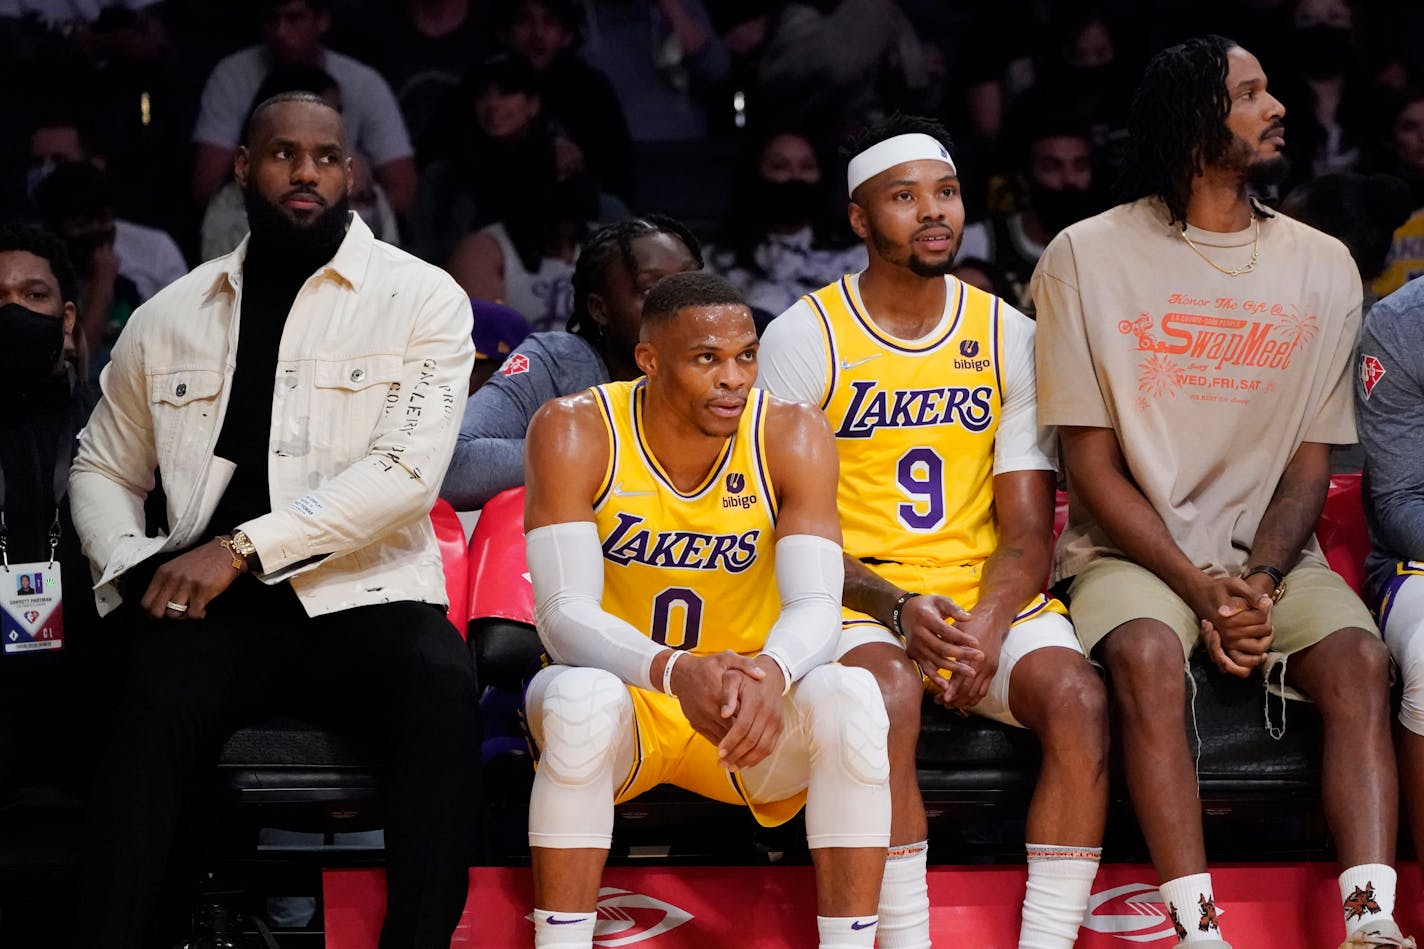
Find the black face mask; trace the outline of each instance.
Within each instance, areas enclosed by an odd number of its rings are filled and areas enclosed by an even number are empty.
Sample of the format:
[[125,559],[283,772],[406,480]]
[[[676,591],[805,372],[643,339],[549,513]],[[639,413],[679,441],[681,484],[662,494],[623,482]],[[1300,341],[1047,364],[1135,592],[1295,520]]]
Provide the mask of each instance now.
[[778,182],[759,179],[755,191],[754,200],[764,220],[770,225],[776,227],[792,227],[810,223],[820,209],[821,196],[819,185],[796,179]]
[[1321,24],[1295,28],[1292,32],[1291,46],[1301,72],[1307,77],[1322,78],[1340,75],[1347,70],[1354,58],[1353,35],[1350,30]]
[[1072,224],[1091,216],[1104,209],[1104,202],[1096,189],[1090,188],[1086,190],[1070,189],[1050,189],[1036,183],[1029,183],[1029,196],[1032,207],[1041,225],[1051,234],[1055,234]]
[[0,339],[4,339],[4,346],[0,348],[0,385],[22,389],[44,380],[53,374],[63,350],[64,341],[63,318],[33,311],[16,302],[0,306]]

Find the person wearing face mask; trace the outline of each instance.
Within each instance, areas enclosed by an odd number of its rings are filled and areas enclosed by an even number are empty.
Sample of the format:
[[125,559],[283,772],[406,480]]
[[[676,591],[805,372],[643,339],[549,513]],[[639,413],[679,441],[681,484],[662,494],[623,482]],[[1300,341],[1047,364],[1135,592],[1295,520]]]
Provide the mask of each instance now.
[[1010,214],[997,214],[965,228],[960,258],[981,258],[999,266],[1014,287],[1010,300],[1032,316],[1027,287],[1044,248],[1063,229],[1104,209],[1107,202],[1097,178],[1094,152],[1088,130],[1074,123],[1057,119],[1049,112],[1027,123],[1027,130],[1020,140],[1017,181],[1023,195],[1021,210]]
[[[9,570],[0,586],[0,777],[0,839],[7,839],[6,804],[21,788],[38,785],[80,786],[84,777],[79,743],[95,720],[84,713],[96,692],[88,687],[93,628],[97,620],[90,589],[89,569],[70,519],[66,483],[78,433],[86,423],[97,393],[69,370],[63,358],[64,339],[77,319],[78,282],[62,241],[31,226],[0,225],[0,371],[0,386],[6,409],[0,416],[0,536]],[[33,910],[32,893],[24,901],[0,898],[0,915],[7,916],[4,933],[23,945],[34,944],[10,927],[24,925],[25,902]],[[44,575],[19,601],[16,573]]]
[[863,270],[867,263],[865,248],[843,227],[833,225],[829,211],[832,205],[823,184],[822,163],[810,135],[790,128],[777,128],[757,139],[745,153],[728,202],[729,210],[718,240],[708,254],[710,269],[727,279],[743,293],[761,325],[801,297],[846,273]]
[[1360,166],[1369,117],[1375,114],[1374,92],[1362,71],[1354,9],[1349,0],[1298,0],[1292,6],[1290,26],[1284,42],[1284,54],[1289,65],[1277,95],[1292,118],[1286,153],[1292,172],[1281,188],[1281,194],[1321,174],[1354,171]]

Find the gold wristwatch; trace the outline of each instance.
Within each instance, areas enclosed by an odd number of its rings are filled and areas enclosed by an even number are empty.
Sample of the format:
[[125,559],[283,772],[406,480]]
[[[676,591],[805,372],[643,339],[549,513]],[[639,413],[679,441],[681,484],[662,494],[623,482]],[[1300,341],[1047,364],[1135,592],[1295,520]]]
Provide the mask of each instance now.
[[261,564],[257,549],[248,536],[241,530],[234,530],[230,535],[217,537],[218,541],[234,557],[233,569],[241,569],[244,565],[249,570],[255,573],[261,573]]

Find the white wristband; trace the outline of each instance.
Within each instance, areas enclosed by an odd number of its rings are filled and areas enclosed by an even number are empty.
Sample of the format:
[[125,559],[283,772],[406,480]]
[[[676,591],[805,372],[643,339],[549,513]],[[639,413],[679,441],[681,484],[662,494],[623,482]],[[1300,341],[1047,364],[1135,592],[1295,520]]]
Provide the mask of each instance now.
[[671,677],[674,665],[685,654],[679,650],[674,650],[666,662],[662,676],[662,692],[667,695],[672,697],[676,697],[671,689]]
[[787,694],[794,683],[789,665],[776,654],[769,652],[763,652],[758,655],[772,659],[780,669],[784,678],[784,687],[782,693],[783,696]]

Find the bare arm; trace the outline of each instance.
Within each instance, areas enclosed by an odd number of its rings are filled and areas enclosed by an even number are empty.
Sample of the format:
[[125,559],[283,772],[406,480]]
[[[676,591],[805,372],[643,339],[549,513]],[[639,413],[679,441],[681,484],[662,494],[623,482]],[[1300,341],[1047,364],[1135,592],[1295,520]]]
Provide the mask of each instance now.
[[197,204],[205,207],[214,194],[232,177],[236,150],[212,144],[199,142],[196,147],[194,157],[192,192]]
[[[1320,443],[1302,442],[1285,470],[1254,535],[1249,565],[1271,565],[1285,574],[1297,563],[1302,549],[1311,536],[1321,514],[1330,483],[1330,446]],[[1274,585],[1267,576],[1258,574],[1250,580],[1261,592],[1269,593]]]
[[724,713],[735,717],[731,728],[719,745],[719,755],[726,767],[737,769],[753,766],[772,751],[784,725],[781,696],[792,682],[833,658],[841,627],[840,529],[837,496],[839,468],[835,441],[824,415],[812,406],[769,399],[766,418],[768,467],[778,496],[776,576],[782,608],[755,663],[764,675],[754,676],[731,670],[724,677]]
[[409,212],[414,205],[418,188],[418,172],[414,157],[405,157],[387,161],[374,169],[375,177],[384,190],[388,201],[396,215],[402,216]]
[[[657,644],[636,627],[606,611],[601,603],[604,585],[602,549],[594,526],[593,500],[603,480],[609,459],[606,431],[591,393],[550,400],[532,419],[526,444],[526,493],[525,524],[531,576],[536,600],[536,622],[541,639],[554,661],[570,665],[604,668],[640,689],[660,690],[664,668],[675,651]],[[730,652],[711,656],[684,655],[673,669],[672,687],[692,725],[714,742],[721,741],[731,724],[723,713],[724,672],[740,668],[759,677],[763,674],[751,661]]]
[[1068,476],[1077,496],[1117,548],[1166,583],[1206,625],[1203,629],[1211,653],[1218,665],[1232,674],[1243,675],[1264,656],[1264,644],[1257,658],[1249,658],[1238,652],[1229,658],[1212,626],[1231,625],[1251,632],[1253,641],[1270,645],[1269,599],[1263,605],[1258,592],[1239,577],[1213,578],[1195,566],[1175,542],[1162,519],[1130,477],[1115,433],[1112,429],[1064,426],[1059,429]]
[[456,244],[446,268],[471,298],[501,303],[505,294],[504,257],[498,242],[490,233],[482,231],[464,237]]

